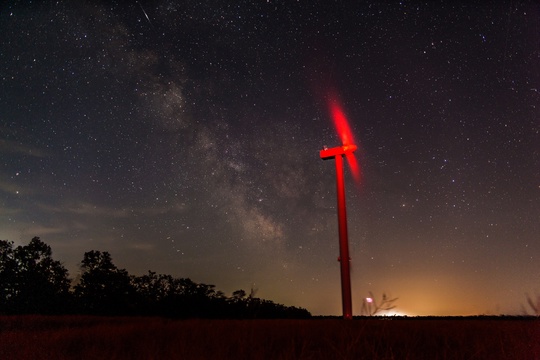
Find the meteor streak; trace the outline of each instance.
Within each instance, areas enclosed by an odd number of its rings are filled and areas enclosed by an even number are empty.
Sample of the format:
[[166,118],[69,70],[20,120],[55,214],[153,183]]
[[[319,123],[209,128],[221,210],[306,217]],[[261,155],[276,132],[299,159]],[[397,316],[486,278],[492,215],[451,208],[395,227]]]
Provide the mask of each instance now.
[[151,26],[153,27],[153,25],[150,20],[148,15],[140,3],[137,2],[139,5],[141,9],[148,21]]

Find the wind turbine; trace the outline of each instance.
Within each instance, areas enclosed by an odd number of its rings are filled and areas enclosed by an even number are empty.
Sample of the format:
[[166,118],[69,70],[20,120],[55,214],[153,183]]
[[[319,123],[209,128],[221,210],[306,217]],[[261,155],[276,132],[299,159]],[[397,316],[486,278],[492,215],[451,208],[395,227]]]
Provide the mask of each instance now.
[[346,157],[352,172],[353,176],[357,182],[360,180],[360,169],[353,153],[358,149],[354,142],[351,130],[344,113],[336,97],[331,97],[329,100],[330,113],[337,131],[343,145],[329,149],[325,146],[320,152],[320,158],[324,160],[335,159],[336,173],[337,197],[338,221],[340,252],[339,256],[341,275],[342,300],[343,316],[344,319],[352,319],[352,302],[351,295],[350,262],[347,223],[343,166],[343,157]]

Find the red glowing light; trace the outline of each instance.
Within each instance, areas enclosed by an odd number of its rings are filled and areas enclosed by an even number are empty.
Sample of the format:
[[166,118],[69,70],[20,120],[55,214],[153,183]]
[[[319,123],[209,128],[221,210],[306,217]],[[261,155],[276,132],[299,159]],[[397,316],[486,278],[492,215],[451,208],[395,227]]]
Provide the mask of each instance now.
[[[328,103],[330,112],[334,125],[343,145],[345,146],[354,145],[355,141],[351,129],[341,105],[336,95],[329,96]],[[354,179],[358,183],[360,182],[361,174],[358,162],[352,151],[349,152],[345,151],[344,153],[346,157]]]
[[343,169],[343,157],[347,158],[353,176],[358,184],[360,180],[360,170],[353,152],[357,150],[349,124],[336,96],[330,96],[328,102],[330,113],[337,131],[343,145],[329,149],[326,147],[320,151],[320,156],[322,160],[334,159],[336,167],[336,180],[337,200],[340,253],[339,259],[340,263],[342,296],[343,315],[344,319],[352,319],[351,279],[350,278],[350,261],[348,245],[348,236]]

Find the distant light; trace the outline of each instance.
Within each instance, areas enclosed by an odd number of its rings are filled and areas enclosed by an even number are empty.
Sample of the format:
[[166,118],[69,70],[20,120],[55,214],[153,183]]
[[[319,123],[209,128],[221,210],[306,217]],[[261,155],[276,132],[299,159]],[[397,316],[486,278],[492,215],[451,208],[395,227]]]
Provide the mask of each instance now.
[[366,297],[366,302],[371,303],[373,302],[373,299],[369,297],[367,299]]
[[406,313],[400,311],[390,310],[389,311],[383,312],[379,315],[386,317],[401,316],[410,316]]

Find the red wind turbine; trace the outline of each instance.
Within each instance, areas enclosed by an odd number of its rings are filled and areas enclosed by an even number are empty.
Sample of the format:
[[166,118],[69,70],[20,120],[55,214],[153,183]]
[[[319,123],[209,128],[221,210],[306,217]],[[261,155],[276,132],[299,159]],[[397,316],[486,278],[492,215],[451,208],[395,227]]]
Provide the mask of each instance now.
[[343,161],[343,157],[346,157],[354,179],[358,182],[360,181],[360,169],[357,161],[353,153],[357,150],[348,121],[337,98],[333,96],[329,98],[329,106],[330,114],[342,143],[342,145],[337,147],[331,148],[324,147],[320,152],[320,158],[324,160],[335,159],[336,173],[337,197],[338,221],[340,252],[339,256],[341,275],[342,301],[343,315],[343,319],[352,319],[352,307],[349,251],[344,180]]

